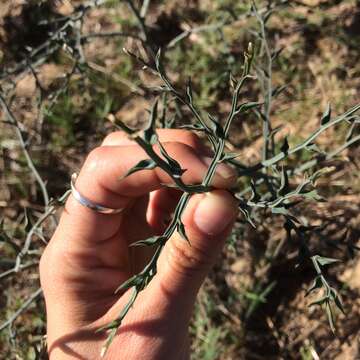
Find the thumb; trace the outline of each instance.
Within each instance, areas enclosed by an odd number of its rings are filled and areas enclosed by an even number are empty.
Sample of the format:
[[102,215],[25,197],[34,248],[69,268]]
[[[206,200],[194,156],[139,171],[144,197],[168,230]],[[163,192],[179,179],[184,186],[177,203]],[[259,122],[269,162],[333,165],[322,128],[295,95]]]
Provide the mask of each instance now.
[[159,259],[158,270],[158,280],[162,288],[173,299],[179,296],[191,298],[195,301],[196,295],[201,285],[217,258],[234,223],[237,213],[237,203],[233,196],[228,192],[224,190],[215,190],[208,193],[193,195],[190,200],[182,216],[182,220],[189,243],[178,233],[175,233],[166,244],[164,249]]

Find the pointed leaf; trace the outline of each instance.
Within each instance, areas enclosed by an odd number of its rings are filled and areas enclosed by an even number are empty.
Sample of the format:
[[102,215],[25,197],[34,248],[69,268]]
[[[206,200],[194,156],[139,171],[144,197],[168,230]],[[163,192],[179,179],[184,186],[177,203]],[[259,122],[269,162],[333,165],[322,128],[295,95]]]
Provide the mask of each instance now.
[[258,106],[262,104],[259,102],[246,102],[237,107],[237,108],[235,112],[236,115],[242,113],[243,113],[251,109],[258,107]]
[[166,237],[162,236],[154,236],[143,240],[141,240],[134,243],[130,244],[131,247],[144,246],[152,246],[156,244],[160,243],[165,240],[166,240]]
[[286,208],[282,207],[273,207],[275,208],[271,208],[272,213],[275,214],[288,215],[289,213],[289,212]]
[[280,186],[278,190],[278,195],[284,196],[282,195],[284,195],[288,192],[289,188],[289,181],[287,171],[285,167],[283,166],[282,165],[281,180]]
[[162,52],[160,47],[155,57],[155,64],[157,69],[160,73],[164,72],[162,70],[162,65],[161,61],[162,57]]
[[318,170],[312,174],[309,178],[310,181],[314,184],[318,178],[319,178],[325,174],[332,172],[336,168],[333,166],[331,167],[324,167]]
[[240,156],[240,154],[238,153],[224,153],[220,161],[218,162],[224,162],[235,159],[236,158]]
[[243,205],[241,202],[239,205],[239,209],[242,214],[243,214],[245,218],[248,222],[253,228],[256,228],[256,226],[253,221],[247,208],[246,209],[246,205]]
[[157,116],[158,110],[157,112],[158,106],[158,98],[154,103],[151,110],[148,124],[145,130],[144,131],[144,140],[150,144],[153,145],[157,142],[158,137],[156,133],[155,127],[156,125]]
[[326,108],[321,118],[321,125],[324,125],[330,121],[331,115],[331,108],[330,103],[328,103]]
[[179,163],[173,158],[168,154],[166,150],[160,142],[158,142],[159,147],[162,155],[165,159],[165,160],[171,168],[173,177],[178,178],[180,178],[182,175],[186,170],[187,169],[182,169]]
[[335,328],[333,314],[330,302],[328,301],[326,301],[325,306],[325,308],[329,323],[331,329],[334,334],[335,332]]
[[119,179],[123,179],[127,177],[136,172],[143,170],[150,170],[154,169],[157,165],[155,161],[151,159],[146,159],[142,160],[133,167],[123,176]]
[[284,139],[284,140],[283,144],[280,149],[281,151],[282,152],[287,155],[289,148],[289,146],[288,141],[286,136]]
[[316,260],[320,266],[323,266],[339,262],[341,261],[338,259],[323,257],[318,255],[317,257],[316,255]]
[[319,195],[316,189],[314,189],[314,190],[303,193],[302,192],[302,196],[315,201],[320,202],[326,202],[326,199]]
[[[286,47],[280,47],[280,48],[275,50],[275,51],[272,52],[271,56],[273,61],[276,60],[281,53],[284,49]],[[282,85],[285,86],[287,85]]]
[[275,97],[276,97],[282,93],[288,86],[288,85],[284,84],[286,85],[282,85],[275,87],[272,91],[272,96]]
[[210,121],[210,127],[212,131],[215,136],[221,139],[224,139],[225,136],[223,127],[222,126],[212,115],[208,114],[208,118]]
[[[101,349],[100,353],[100,357],[102,358],[106,355],[107,351],[115,336],[117,332],[117,329],[115,328],[113,329],[112,329],[106,340]],[[104,329],[99,329],[102,330]]]
[[188,238],[186,233],[184,224],[180,221],[178,221],[177,224],[177,231],[183,239],[184,239],[190,244],[189,238]]
[[272,9],[268,10],[263,16],[263,21],[265,25],[268,21],[271,15],[273,14],[274,10]]
[[249,199],[249,201],[254,202],[256,202],[260,200],[260,197],[256,190],[256,189],[255,185],[253,181],[252,180],[250,184],[251,188],[251,195]]
[[128,280],[124,282],[115,290],[115,294],[121,291],[127,290],[132,287],[137,286],[143,281],[142,276],[140,276],[136,274],[128,279]]
[[188,82],[186,88],[186,92],[188,99],[191,104],[193,103],[193,99],[192,86],[191,80],[189,77]]
[[[270,138],[273,139],[274,139],[275,135],[283,128],[283,125],[280,125],[272,129],[269,135]],[[264,116],[263,120],[265,120],[266,122],[266,120],[265,116],[263,115]]]
[[340,311],[344,314],[345,314],[345,310],[344,310],[342,302],[338,294],[336,292],[333,299],[335,304]]
[[238,82],[231,72],[230,71],[229,78],[230,85],[234,90],[237,86]]
[[186,125],[183,125],[179,126],[179,128],[184,129],[196,131],[206,131],[206,130],[202,125],[198,124],[190,124]]
[[319,274],[314,280],[314,281],[310,287],[306,292],[305,297],[307,296],[313,291],[322,287],[323,285],[321,276]]

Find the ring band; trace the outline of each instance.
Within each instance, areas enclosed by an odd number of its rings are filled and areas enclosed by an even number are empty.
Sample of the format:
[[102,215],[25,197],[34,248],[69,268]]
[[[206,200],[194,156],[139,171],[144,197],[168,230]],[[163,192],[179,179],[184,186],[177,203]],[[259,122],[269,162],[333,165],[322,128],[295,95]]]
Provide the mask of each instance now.
[[75,199],[82,205],[96,212],[103,214],[116,214],[121,212],[125,208],[120,208],[116,209],[105,207],[99,204],[93,202],[84,196],[77,190],[75,186],[75,182],[77,178],[77,174],[73,173],[71,177],[71,192]]

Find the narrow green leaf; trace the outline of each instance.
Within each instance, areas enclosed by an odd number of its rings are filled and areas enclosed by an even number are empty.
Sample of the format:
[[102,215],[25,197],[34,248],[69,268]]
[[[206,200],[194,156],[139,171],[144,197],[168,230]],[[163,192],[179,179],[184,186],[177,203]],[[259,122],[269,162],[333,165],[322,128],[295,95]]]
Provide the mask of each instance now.
[[322,176],[333,171],[336,168],[332,167],[323,167],[312,174],[309,178],[310,181],[314,184],[318,178],[319,179]]
[[280,186],[278,190],[278,195],[284,196],[289,190],[289,181],[287,171],[284,165],[283,167],[282,165],[281,180]]
[[342,302],[339,296],[338,295],[337,293],[336,296],[334,298],[334,302],[338,309],[344,314],[345,314],[345,310],[344,310]]
[[225,162],[231,160],[232,160],[240,156],[240,154],[238,153],[224,153],[219,162]]
[[275,208],[271,208],[271,212],[274,214],[288,215],[289,213],[289,212],[286,208],[282,207],[273,207]]
[[188,99],[191,104],[193,103],[193,99],[192,86],[191,80],[189,77],[188,82],[186,88],[186,92]]
[[245,292],[244,296],[248,299],[251,300],[256,301],[260,303],[266,303],[266,298],[262,297],[260,293],[260,295],[255,293],[249,292]]
[[[272,61],[276,60],[284,49],[286,47],[279,47],[281,48],[274,50],[276,51],[273,51],[271,55]],[[285,87],[288,85],[281,85]]]
[[[115,328],[110,330],[110,333],[107,338],[104,344],[101,349],[100,356],[102,359],[105,356],[107,351],[115,336],[117,332],[117,328]],[[99,329],[102,330],[104,329]]]
[[163,236],[154,236],[143,240],[141,240],[131,244],[130,246],[132,247],[143,246],[152,246],[159,243],[163,242],[167,238]]
[[252,180],[250,184],[251,188],[251,195],[249,199],[249,201],[254,202],[256,202],[260,200],[260,196],[257,192],[255,185],[253,181]]
[[306,292],[305,297],[309,295],[312,292],[317,289],[321,288],[323,285],[321,275],[318,275],[314,280],[314,281],[310,287]]
[[165,128],[172,129],[170,128],[175,128],[176,124],[176,114],[173,115],[167,119],[166,120],[165,124]]
[[215,136],[221,139],[225,139],[225,135],[224,130],[222,126],[212,115],[208,114],[208,118],[210,122],[209,128],[210,127],[214,135]]
[[179,220],[176,225],[177,231],[183,239],[184,239],[190,244],[189,238],[188,237],[186,233],[184,224]]
[[302,192],[301,195],[306,198],[319,202],[326,202],[326,199],[320,195],[318,193],[316,189],[313,189],[313,190],[306,192]]
[[162,65],[161,61],[162,57],[162,52],[160,47],[155,57],[155,64],[157,69],[160,73],[164,72],[162,70]]
[[249,110],[257,107],[263,103],[260,102],[247,102],[238,106],[236,110],[235,111],[236,116],[238,114],[243,113]]
[[127,177],[136,172],[144,170],[150,170],[154,169],[157,165],[155,161],[151,159],[146,159],[142,160],[133,167],[123,176],[119,179],[123,179]]
[[206,131],[206,130],[202,125],[198,124],[186,124],[188,125],[183,125],[179,126],[179,128],[184,129],[196,131]]
[[132,287],[140,285],[143,280],[141,275],[135,275],[131,277],[123,283],[115,290],[115,294],[119,292],[120,291],[124,291],[129,289]]
[[267,11],[263,16],[263,20],[264,24],[266,24],[270,18],[274,11],[275,10],[271,9]]
[[287,155],[289,148],[289,146],[288,141],[286,136],[284,139],[284,141],[280,149],[282,153],[285,153],[283,154]]
[[158,142],[159,147],[162,155],[163,156],[170,167],[172,171],[172,175],[176,178],[180,178],[185,171],[186,171],[186,169],[182,169],[179,163],[173,158],[168,154],[166,150],[160,142]]
[[[270,138],[274,139],[275,135],[283,128],[283,125],[279,125],[272,129],[269,135]],[[265,120],[266,120],[266,118],[264,114],[262,114],[262,116],[259,114],[262,119]]]
[[320,266],[323,266],[339,262],[341,261],[338,259],[324,257],[317,255],[315,260],[317,261]]
[[276,97],[282,93],[288,86],[288,85],[284,84],[286,85],[282,85],[275,87],[272,91],[272,96],[275,97]]
[[321,125],[324,125],[330,121],[331,115],[331,108],[330,103],[328,103],[326,108],[321,118]]
[[158,137],[155,130],[157,117],[158,111],[157,112],[158,106],[158,98],[154,103],[150,112],[150,114],[148,124],[146,128],[143,133],[144,139],[148,144],[154,145],[157,141]]
[[325,308],[329,323],[331,329],[334,334],[336,329],[334,323],[334,319],[332,310],[331,305],[329,301],[326,301],[325,304]]
[[230,85],[234,90],[237,87],[238,83],[238,82],[231,72],[230,71],[229,78]]
[[252,219],[248,210],[245,206],[240,203],[239,205],[239,209],[242,214],[243,214],[245,218],[253,228],[256,228],[256,226]]

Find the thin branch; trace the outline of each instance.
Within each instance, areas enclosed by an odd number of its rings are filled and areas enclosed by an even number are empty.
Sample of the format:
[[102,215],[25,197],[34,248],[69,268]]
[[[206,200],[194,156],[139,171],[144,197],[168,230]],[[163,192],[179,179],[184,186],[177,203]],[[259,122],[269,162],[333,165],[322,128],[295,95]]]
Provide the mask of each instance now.
[[28,166],[32,172],[41,190],[45,206],[49,205],[49,196],[47,191],[45,182],[42,179],[36,168],[28,151],[26,142],[25,141],[21,130],[19,126],[19,122],[13,114],[3,96],[0,91],[0,103],[2,106],[4,112],[8,119],[15,128],[15,131],[19,141],[22,150],[27,162]]
[[39,288],[21,305],[19,309],[10,316],[10,318],[0,325],[0,331],[1,331],[10,326],[11,327],[16,319],[35,301],[39,298],[42,293],[42,289],[40,288]]
[[[20,252],[17,254],[16,261],[14,268],[16,272],[19,271],[19,270],[21,266],[21,262],[23,257],[28,254],[31,244],[33,235],[34,235],[37,230],[40,226],[42,224],[50,217],[55,214],[57,208],[56,203],[52,205],[48,206],[45,211],[39,218],[32,227],[27,234],[24,244]],[[65,202],[67,198],[70,194],[70,190],[64,193],[61,198],[56,201],[61,204]]]
[[39,264],[38,260],[33,262],[31,262],[24,264],[20,265],[18,269],[15,268],[17,267],[14,267],[1,273],[0,276],[0,280],[1,280],[10,276],[14,274],[16,274],[23,270],[25,270],[33,267],[37,267]]
[[255,3],[254,2],[252,6],[254,11],[255,16],[260,26],[260,34],[259,39],[260,39],[262,48],[265,50],[265,61],[264,68],[258,68],[258,77],[261,81],[264,94],[264,102],[263,125],[263,138],[262,161],[267,160],[270,154],[269,141],[271,140],[270,136],[271,132],[271,121],[270,117],[272,101],[272,56],[269,45],[266,33],[265,21],[264,20],[257,10]]

